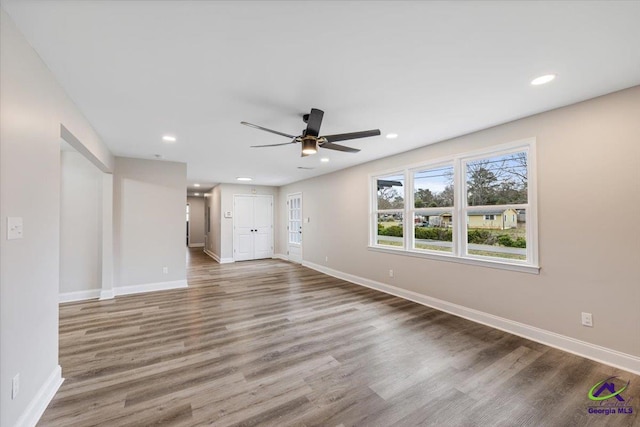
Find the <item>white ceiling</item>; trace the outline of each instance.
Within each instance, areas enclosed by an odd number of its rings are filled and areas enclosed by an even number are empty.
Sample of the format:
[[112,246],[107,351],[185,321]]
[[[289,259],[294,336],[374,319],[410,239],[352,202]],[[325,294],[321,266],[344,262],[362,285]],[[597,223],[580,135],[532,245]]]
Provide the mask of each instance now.
[[[311,177],[640,84],[640,2],[440,2],[234,1],[29,1],[5,0],[1,3],[115,155],[148,158],[160,153],[166,160],[187,162],[189,183],[201,182],[204,188],[218,182],[235,182],[237,176],[253,176],[255,184],[280,185]],[[325,110],[321,135],[380,128],[383,134],[397,132],[400,138],[391,141],[382,136],[343,143],[363,150],[358,155],[320,149],[320,154],[301,159],[299,145],[254,149],[249,145],[288,142],[285,138],[239,125],[243,120],[297,136],[305,126],[301,117],[313,107]],[[556,72],[559,78],[546,86],[533,87],[529,83],[533,77]],[[170,145],[160,141],[163,134],[176,135],[178,142]],[[330,163],[319,163],[322,156],[330,157]]]

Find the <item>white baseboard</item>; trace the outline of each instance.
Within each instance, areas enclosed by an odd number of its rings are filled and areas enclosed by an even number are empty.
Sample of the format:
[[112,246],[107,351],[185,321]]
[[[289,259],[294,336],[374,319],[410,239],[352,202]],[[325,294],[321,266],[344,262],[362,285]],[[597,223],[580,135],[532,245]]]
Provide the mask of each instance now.
[[331,276],[408,300],[482,324],[574,354],[640,375],[640,357],[624,353],[525,324],[459,305],[379,282],[335,270],[311,262],[303,261],[302,265]]
[[190,248],[197,248],[206,246],[204,244],[204,243],[191,243],[187,246]]
[[99,298],[101,293],[100,289],[91,289],[93,290],[76,291],[72,292],[60,293],[59,296],[59,303],[73,302]]
[[213,259],[220,264],[234,263],[236,261],[232,258],[221,258],[216,254],[212,252],[207,249],[204,249],[204,252]]
[[16,423],[14,427],[35,427],[44,412],[64,380],[62,377],[61,365],[57,365],[45,382],[40,388]]
[[188,287],[187,280],[183,278],[183,280],[170,281],[164,282],[152,283],[128,286],[114,287],[113,291],[115,296],[128,295],[148,292],[186,288]]
[[116,296],[115,295],[113,288],[112,289],[106,290],[101,290],[100,293],[99,299],[102,300],[112,299]]
[[289,261],[289,259],[287,255],[283,254],[275,254],[271,257],[274,259],[281,259],[287,261]]

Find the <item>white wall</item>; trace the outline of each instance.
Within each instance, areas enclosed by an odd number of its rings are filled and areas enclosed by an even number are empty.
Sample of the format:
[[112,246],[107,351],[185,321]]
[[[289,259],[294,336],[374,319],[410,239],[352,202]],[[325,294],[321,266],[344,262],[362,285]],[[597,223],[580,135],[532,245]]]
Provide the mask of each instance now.
[[102,176],[102,172],[81,154],[75,151],[61,151],[61,189],[60,232],[60,294],[67,294],[73,292],[92,291],[99,292],[101,285],[101,244]]
[[[286,193],[303,192],[305,218],[310,216],[310,222],[304,224],[304,260],[308,262],[438,299],[635,356],[635,367],[640,365],[640,212],[640,86],[630,89],[344,170],[280,188],[281,221],[284,221]],[[541,270],[538,275],[376,252],[368,249],[369,180],[367,174],[529,137],[537,137],[539,221],[539,250]],[[581,327],[579,315],[582,311],[593,313],[594,328]],[[286,229],[279,226],[277,250],[282,254],[286,252]],[[389,268],[396,272],[393,280],[388,277]],[[603,224],[602,218],[611,219]]]
[[[60,240],[60,127],[61,123],[82,141],[91,153],[105,165],[111,165],[113,161],[111,154],[87,121],[60,87],[52,74],[15,26],[10,17],[1,8],[0,38],[0,310],[0,425],[8,426],[35,421],[59,384],[60,376],[58,364],[58,304]],[[6,240],[6,219],[9,215],[22,217],[24,222],[24,238],[19,240]],[[11,378],[20,373],[20,392],[15,401],[11,399]]]
[[219,185],[205,194],[205,209],[209,209],[209,231],[207,231],[205,222],[205,250],[219,260],[220,254],[220,231],[221,221],[220,200],[221,190]]
[[187,202],[190,206],[189,235],[189,247],[199,247],[204,246],[205,240],[205,201],[204,197],[187,197]]
[[[118,287],[149,285],[186,280],[186,226],[185,222],[186,190],[186,163],[116,157],[114,173],[114,290],[118,293]],[[163,273],[163,267],[168,267],[168,274]]]

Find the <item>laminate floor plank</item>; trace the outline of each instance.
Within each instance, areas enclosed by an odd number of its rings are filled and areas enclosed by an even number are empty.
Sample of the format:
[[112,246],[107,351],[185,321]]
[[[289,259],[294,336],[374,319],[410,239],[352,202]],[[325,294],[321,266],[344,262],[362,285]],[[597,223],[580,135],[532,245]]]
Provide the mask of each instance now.
[[[106,426],[110,427],[151,426],[270,426],[275,427],[348,426],[466,426],[640,427],[640,377],[452,315],[279,260],[261,260],[219,265],[199,249],[187,250],[189,288],[63,304],[60,308],[60,362],[66,379],[40,420],[39,426]],[[589,414],[587,393],[593,385],[614,375],[631,383],[622,395],[633,405],[633,414]]]

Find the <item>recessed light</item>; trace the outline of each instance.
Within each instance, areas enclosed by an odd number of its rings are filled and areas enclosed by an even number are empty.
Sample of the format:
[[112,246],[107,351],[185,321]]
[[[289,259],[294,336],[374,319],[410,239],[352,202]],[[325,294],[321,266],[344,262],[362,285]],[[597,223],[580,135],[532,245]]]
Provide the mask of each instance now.
[[199,193],[194,193],[195,196],[199,196],[201,194]]
[[325,163],[330,161],[330,159],[328,158],[321,158],[320,160],[321,162],[325,162]]
[[390,133],[386,135],[386,138],[389,139],[396,139],[398,136],[398,134],[394,133]]
[[176,142],[176,137],[168,135],[166,135],[162,137],[162,140],[166,142]]
[[549,75],[544,75],[536,78],[532,80],[530,84],[533,85],[541,85],[550,82],[556,78],[556,74],[547,74]]
[[239,181],[252,181],[252,178],[248,177],[237,177],[236,179]]
[[194,186],[195,187],[200,187],[200,184],[199,183],[195,183]]

